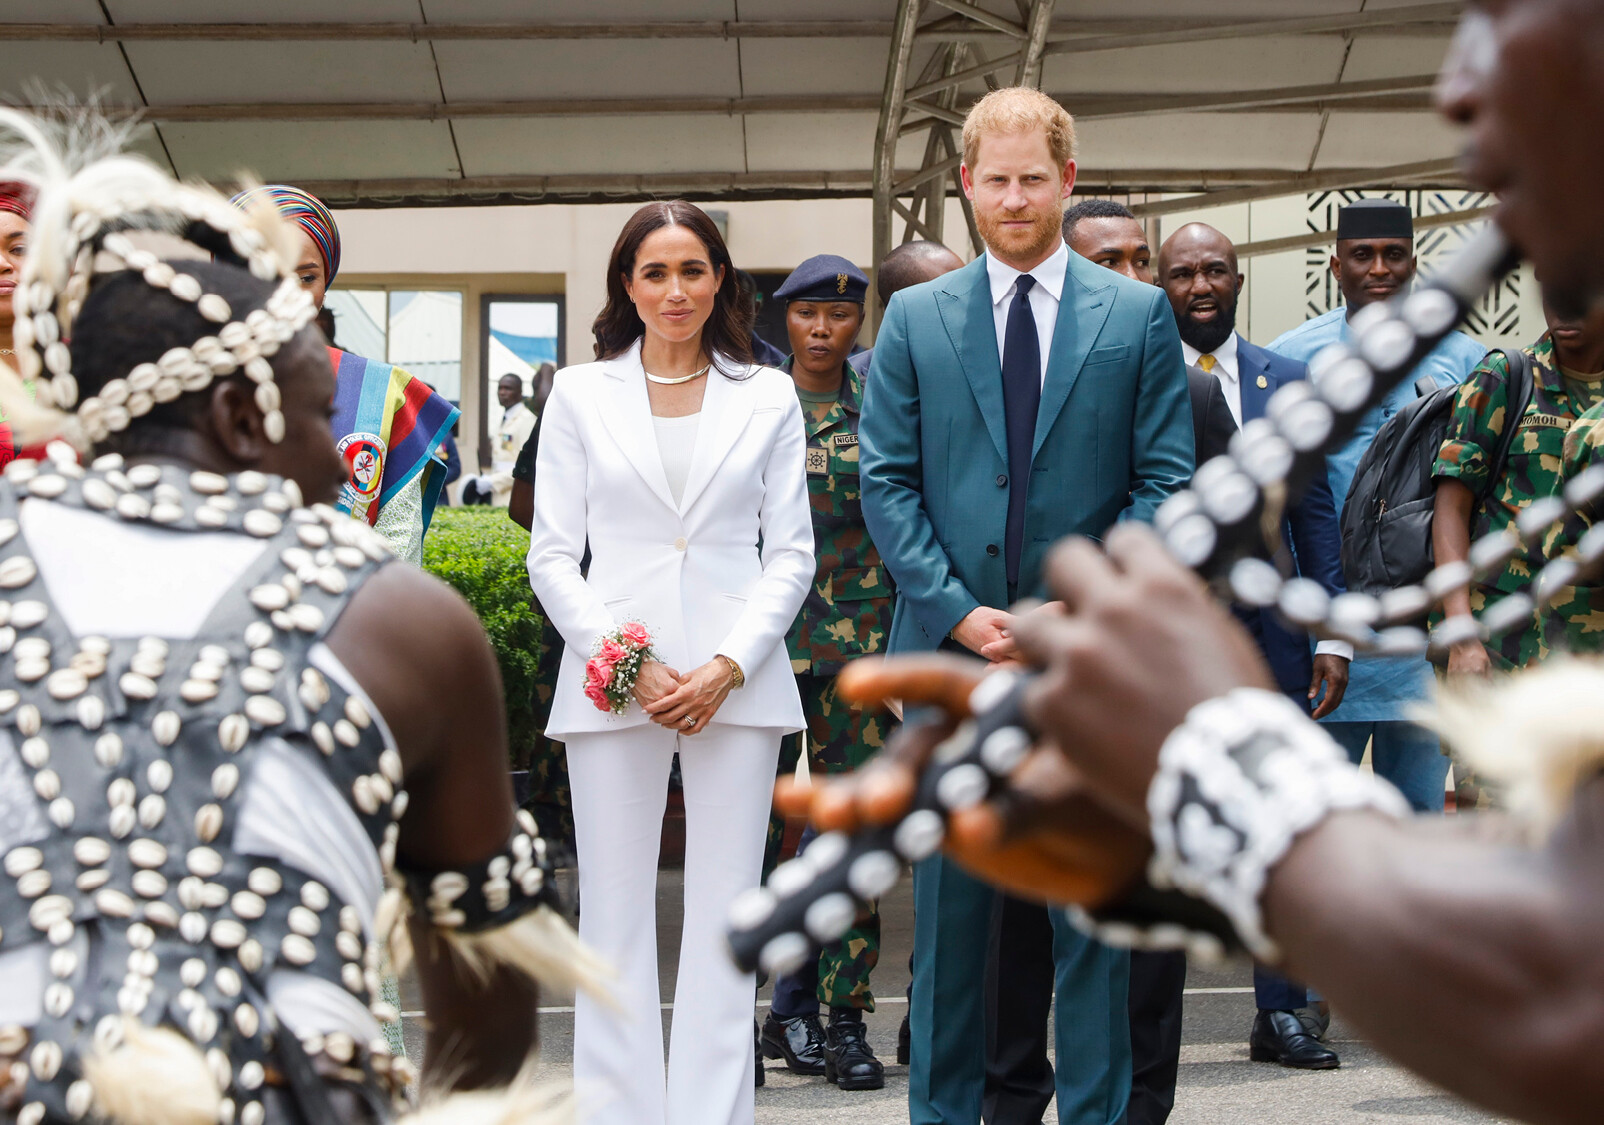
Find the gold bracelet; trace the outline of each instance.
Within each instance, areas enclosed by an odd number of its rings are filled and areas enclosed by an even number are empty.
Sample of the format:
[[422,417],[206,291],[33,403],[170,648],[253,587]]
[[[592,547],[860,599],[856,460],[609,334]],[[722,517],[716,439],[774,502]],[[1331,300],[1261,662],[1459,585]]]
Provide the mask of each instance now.
[[717,653],[718,657],[726,662],[732,673],[732,690],[741,688],[745,682],[745,675],[739,664],[728,656],[722,653]]

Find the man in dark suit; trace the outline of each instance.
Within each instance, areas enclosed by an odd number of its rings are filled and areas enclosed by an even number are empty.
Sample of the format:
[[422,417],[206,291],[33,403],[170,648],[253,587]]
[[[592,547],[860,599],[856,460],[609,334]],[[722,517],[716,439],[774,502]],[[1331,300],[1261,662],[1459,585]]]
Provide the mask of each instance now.
[[1218,379],[1197,366],[1188,363],[1187,370],[1189,395],[1192,409],[1194,440],[1199,464],[1226,451],[1237,426]]
[[[1190,477],[1193,454],[1179,338],[1162,294],[1098,268],[1069,252],[1061,237],[1061,207],[1074,182],[1073,123],[1060,105],[1037,91],[1016,88],[991,92],[971,109],[964,130],[963,182],[988,252],[964,268],[896,294],[879,331],[861,421],[861,482],[865,522],[898,586],[889,652],[920,652],[946,646],[998,660],[1012,654],[1010,603],[1037,592],[1048,547],[1065,534],[1101,535],[1117,520],[1147,518]],[[986,1066],[983,988],[994,890],[938,855],[915,865],[915,966],[911,1007],[910,1125],[973,1125],[981,1118]],[[1114,1125],[1123,1118],[1130,1088],[1125,955],[1081,937],[1054,911],[1052,953],[1056,969],[1057,1101],[1060,1125]]]
[[[1269,399],[1283,383],[1307,378],[1307,367],[1250,344],[1236,332],[1236,311],[1243,282],[1232,243],[1216,229],[1196,222],[1182,227],[1166,240],[1159,252],[1158,279],[1170,299],[1188,363],[1216,379],[1236,426],[1262,416]],[[1237,613],[1256,638],[1282,691],[1320,718],[1337,708],[1346,687],[1351,648],[1341,642],[1321,641],[1312,655],[1305,633],[1285,628],[1271,613],[1239,608]],[[1338,1055],[1314,1036],[1316,1024],[1299,1018],[1298,1010],[1308,1006],[1305,987],[1256,966],[1255,989],[1258,1014],[1250,1035],[1251,1058],[1304,1069],[1331,1069],[1339,1065]],[[1303,497],[1289,509],[1283,528],[1285,557],[1298,574],[1316,580],[1332,595],[1344,590],[1340,569],[1340,536],[1333,496],[1323,474],[1315,474]],[[1198,463],[1225,451],[1229,433],[1221,442],[1217,427],[1199,437]]]
[[[1131,951],[1128,1002],[1132,1064],[1130,1098],[1124,1125],[1164,1125],[1174,1105],[1181,1040],[1182,1002],[1186,976],[1186,956],[1181,952]],[[1129,209],[1115,201],[1093,198],[1066,209],[1063,220],[1064,238],[1072,250],[1089,261],[1145,284],[1154,284],[1151,246],[1142,225]],[[1198,367],[1188,365],[1187,374],[1195,450],[1200,461],[1225,450],[1237,427],[1218,380]],[[1027,1111],[1031,1108],[1022,1095],[1032,1087],[1033,1077],[1045,1064],[1045,1044],[1040,1050],[1040,1063],[1033,1053],[1026,1055],[1003,1040],[989,1058],[989,1097],[1004,1114],[995,1119],[1002,1122],[1011,1101]],[[1016,1006],[1028,1002],[1032,975],[1016,956],[999,958],[994,970],[999,998],[1014,996]]]

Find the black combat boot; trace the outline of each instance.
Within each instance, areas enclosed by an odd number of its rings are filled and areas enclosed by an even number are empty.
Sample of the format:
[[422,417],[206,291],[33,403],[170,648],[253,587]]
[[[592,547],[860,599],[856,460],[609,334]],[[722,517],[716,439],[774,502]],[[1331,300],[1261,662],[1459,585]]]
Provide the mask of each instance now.
[[843,1090],[876,1090],[884,1087],[884,1068],[867,1043],[866,1030],[861,1011],[853,1008],[832,1008],[824,1048],[826,1078]]
[[788,1070],[799,1075],[820,1075],[826,1073],[825,1052],[825,1035],[817,1015],[811,1014],[781,1020],[771,1012],[763,1024],[761,1035],[762,1055],[772,1059],[784,1059]]

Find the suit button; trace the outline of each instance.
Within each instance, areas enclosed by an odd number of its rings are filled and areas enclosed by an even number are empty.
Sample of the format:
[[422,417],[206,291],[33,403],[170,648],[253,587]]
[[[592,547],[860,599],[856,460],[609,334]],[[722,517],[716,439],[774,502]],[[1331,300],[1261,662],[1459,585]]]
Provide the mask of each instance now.
[[988,544],[986,547],[986,551],[987,555],[994,558],[999,555],[999,549],[997,545],[993,544]]
[[682,552],[686,550],[687,546],[687,542],[684,537],[680,537],[675,540],[674,544],[675,550]]
[[995,479],[996,486],[1000,488],[1006,487],[1008,483],[1008,479],[1006,475],[1000,474]]

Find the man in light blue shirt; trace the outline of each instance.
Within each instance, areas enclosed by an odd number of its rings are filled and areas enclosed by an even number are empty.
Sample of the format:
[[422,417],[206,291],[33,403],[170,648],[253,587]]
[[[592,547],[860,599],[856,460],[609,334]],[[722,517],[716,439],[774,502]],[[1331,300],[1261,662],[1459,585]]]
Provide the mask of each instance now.
[[[1430,685],[1430,667],[1423,659],[1377,658],[1361,654],[1353,661],[1340,719],[1323,723],[1356,764],[1370,743],[1375,771],[1395,784],[1418,811],[1442,811],[1447,763],[1434,734],[1407,720],[1410,705],[1425,699]],[[1337,249],[1330,265],[1347,303],[1288,332],[1269,344],[1269,350],[1305,364],[1327,345],[1348,339],[1348,318],[1365,306],[1407,291],[1417,270],[1410,210],[1389,200],[1367,198],[1339,211]],[[1413,383],[1422,375],[1429,375],[1440,387],[1463,383],[1487,350],[1466,335],[1455,332],[1433,351],[1407,380],[1396,387],[1379,406],[1366,415],[1348,443],[1327,458],[1329,482],[1340,514],[1358,465],[1382,425],[1417,394]]]

